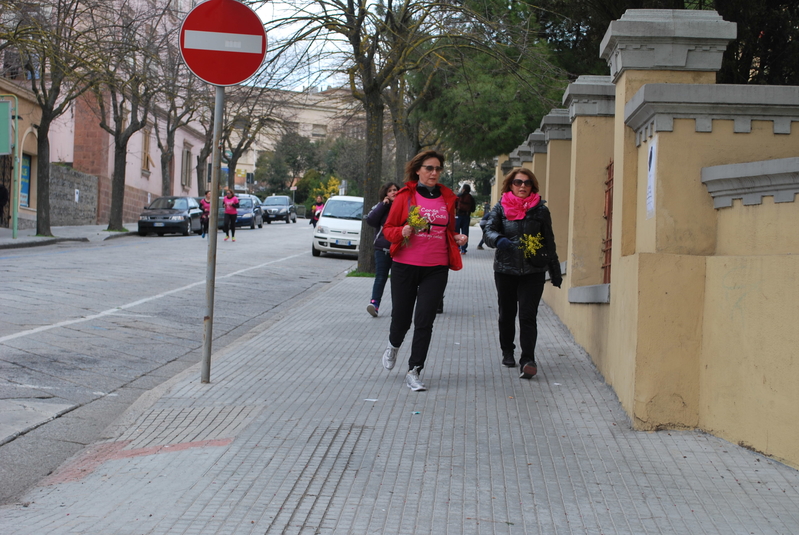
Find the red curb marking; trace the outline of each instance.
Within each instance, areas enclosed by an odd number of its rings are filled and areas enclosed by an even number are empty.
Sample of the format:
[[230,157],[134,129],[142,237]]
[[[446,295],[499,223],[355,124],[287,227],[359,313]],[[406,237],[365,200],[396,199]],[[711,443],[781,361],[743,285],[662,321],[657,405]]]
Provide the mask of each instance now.
[[96,470],[96,468],[107,461],[128,458],[181,451],[193,448],[226,446],[233,442],[231,438],[192,442],[125,450],[131,441],[123,441],[96,445],[91,447],[82,455],[73,461],[65,465],[43,480],[42,485],[53,485],[68,482],[78,481]]

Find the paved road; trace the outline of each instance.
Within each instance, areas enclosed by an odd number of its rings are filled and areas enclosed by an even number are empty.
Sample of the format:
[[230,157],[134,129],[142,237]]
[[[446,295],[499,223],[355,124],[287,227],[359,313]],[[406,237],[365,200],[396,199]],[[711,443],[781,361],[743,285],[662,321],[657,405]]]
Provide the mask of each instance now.
[[[66,242],[43,247],[0,251],[0,411],[0,503],[8,503],[86,445],[95,441],[99,433],[140,395],[202,359],[202,321],[205,305],[206,241],[196,236],[139,237],[130,236],[102,242]],[[355,265],[352,259],[328,257],[313,258],[310,253],[310,226],[301,221],[296,225],[274,224],[257,230],[239,229],[236,243],[219,241],[214,331],[214,352],[221,349],[256,328],[280,319],[296,303]]]

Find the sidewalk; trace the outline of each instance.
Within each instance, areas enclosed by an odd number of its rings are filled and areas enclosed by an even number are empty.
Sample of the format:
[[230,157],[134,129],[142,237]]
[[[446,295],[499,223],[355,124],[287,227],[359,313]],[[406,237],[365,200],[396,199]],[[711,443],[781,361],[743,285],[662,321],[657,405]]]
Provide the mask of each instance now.
[[137,222],[123,224],[130,232],[110,232],[106,230],[109,225],[91,225],[51,227],[53,236],[49,237],[36,235],[36,229],[18,229],[16,239],[12,238],[14,232],[9,228],[0,227],[0,249],[8,249],[47,245],[67,241],[95,242],[113,238],[135,234],[137,227]]
[[414,394],[403,384],[410,337],[400,351],[397,367],[389,373],[379,364],[391,320],[385,315],[372,319],[365,311],[372,279],[344,277],[295,307],[284,319],[257,329],[214,357],[210,384],[201,384],[197,365],[144,396],[104,434],[107,438],[68,462],[18,504],[0,508],[0,534],[237,534],[262,533],[409,534],[471,533],[536,534],[789,534],[799,532],[799,471],[709,435],[693,431],[634,432],[615,396],[557,318],[543,305],[539,315],[538,376],[527,382],[499,363],[491,250],[471,251],[464,259],[464,270],[450,273],[443,314],[438,317],[423,379],[430,390]]

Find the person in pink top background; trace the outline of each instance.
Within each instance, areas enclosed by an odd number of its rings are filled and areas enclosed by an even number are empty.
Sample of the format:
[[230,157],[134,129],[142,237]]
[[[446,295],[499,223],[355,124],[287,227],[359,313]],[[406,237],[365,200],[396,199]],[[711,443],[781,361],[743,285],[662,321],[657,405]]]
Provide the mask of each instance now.
[[442,299],[448,280],[448,271],[462,269],[462,261],[459,248],[467,243],[468,237],[455,231],[455,205],[457,198],[450,188],[438,183],[444,165],[444,156],[437,151],[429,150],[420,153],[407,163],[405,171],[406,184],[396,195],[383,228],[383,234],[391,244],[390,251],[393,260],[391,279],[392,311],[388,345],[382,357],[383,366],[389,370],[393,369],[399,348],[413,321],[414,330],[406,384],[413,391],[427,390],[420,377],[427,356],[437,309]]
[[236,221],[238,216],[237,209],[239,206],[239,200],[234,194],[233,190],[228,188],[225,195],[222,200],[224,207],[224,216],[223,229],[225,233],[224,241],[228,241],[228,239],[232,237],[232,241],[236,242],[235,235]]
[[200,217],[201,225],[201,237],[205,238],[208,232],[210,215],[211,203],[211,194],[210,190],[206,190],[204,197],[200,200],[199,204],[202,210],[201,219]]

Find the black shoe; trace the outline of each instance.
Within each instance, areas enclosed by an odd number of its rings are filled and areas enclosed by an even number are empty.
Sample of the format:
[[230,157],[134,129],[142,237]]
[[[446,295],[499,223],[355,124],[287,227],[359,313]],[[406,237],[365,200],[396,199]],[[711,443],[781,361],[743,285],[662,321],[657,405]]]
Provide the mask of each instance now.
[[537,374],[537,364],[533,361],[529,361],[521,366],[520,378],[527,379],[531,378]]
[[516,366],[516,362],[514,357],[512,353],[508,353],[510,354],[503,354],[502,365],[511,368],[515,368]]

